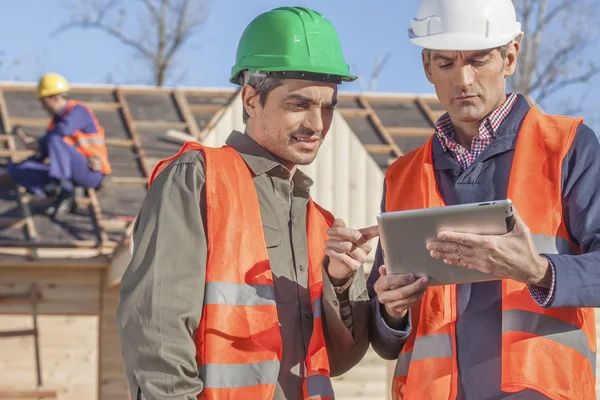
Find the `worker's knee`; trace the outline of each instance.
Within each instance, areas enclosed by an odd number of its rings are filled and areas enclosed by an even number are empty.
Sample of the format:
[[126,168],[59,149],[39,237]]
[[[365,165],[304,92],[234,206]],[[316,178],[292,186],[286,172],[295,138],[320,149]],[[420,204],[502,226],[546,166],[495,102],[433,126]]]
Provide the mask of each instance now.
[[17,179],[19,175],[19,168],[20,164],[18,163],[9,163],[6,169],[6,173],[13,181],[17,181]]

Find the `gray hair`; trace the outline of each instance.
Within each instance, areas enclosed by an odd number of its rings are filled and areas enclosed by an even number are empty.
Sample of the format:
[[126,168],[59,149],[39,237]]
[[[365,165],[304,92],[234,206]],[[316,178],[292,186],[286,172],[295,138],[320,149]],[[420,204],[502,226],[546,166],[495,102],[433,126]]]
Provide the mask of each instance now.
[[[283,84],[284,79],[276,77],[271,77],[258,74],[250,74],[246,72],[242,80],[244,86],[249,85],[253,87],[257,96],[259,96],[259,99],[261,106],[265,106],[269,94],[275,89]],[[246,125],[249,115],[244,106],[243,111],[243,121]]]

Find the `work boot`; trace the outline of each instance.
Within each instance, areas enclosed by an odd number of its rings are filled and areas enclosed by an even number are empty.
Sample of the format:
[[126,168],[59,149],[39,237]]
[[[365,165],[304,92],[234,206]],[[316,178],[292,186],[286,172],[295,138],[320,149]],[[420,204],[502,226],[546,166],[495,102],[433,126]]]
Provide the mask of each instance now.
[[45,214],[51,218],[56,219],[68,214],[74,209],[75,205],[75,199],[73,191],[62,190],[59,196],[57,201],[46,209]]

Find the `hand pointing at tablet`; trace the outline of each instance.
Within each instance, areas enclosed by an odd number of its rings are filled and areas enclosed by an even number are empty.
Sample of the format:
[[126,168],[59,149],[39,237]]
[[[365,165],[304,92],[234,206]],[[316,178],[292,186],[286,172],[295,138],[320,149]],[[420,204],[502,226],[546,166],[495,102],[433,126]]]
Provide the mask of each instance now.
[[503,235],[480,235],[443,231],[438,234],[439,240],[428,243],[427,248],[433,258],[441,259],[447,264],[476,270],[503,278],[509,278],[523,283],[550,288],[552,276],[548,260],[544,257],[539,255],[534,246],[530,230],[515,210],[515,225],[512,231]]

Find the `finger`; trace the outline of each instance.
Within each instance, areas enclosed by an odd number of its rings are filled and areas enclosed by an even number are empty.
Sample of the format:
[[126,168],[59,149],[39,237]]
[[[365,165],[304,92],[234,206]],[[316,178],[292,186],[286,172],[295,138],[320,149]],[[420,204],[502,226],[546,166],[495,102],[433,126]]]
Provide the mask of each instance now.
[[427,287],[430,281],[429,277],[423,277],[410,284],[402,286],[395,289],[384,291],[380,294],[378,292],[379,301],[384,304],[390,303],[396,301],[408,298],[416,293],[421,290]]
[[355,271],[363,264],[344,253],[339,253],[332,249],[326,247],[325,252],[331,259],[337,260],[349,267],[353,271]]
[[466,257],[452,253],[446,253],[443,259],[446,264],[452,265],[468,269],[478,269],[481,264],[481,260],[477,258],[471,257]]
[[464,245],[455,242],[435,241],[427,243],[426,248],[432,252],[434,251],[438,253],[451,253],[460,254],[464,256],[471,256],[475,254],[476,250],[472,247]]
[[359,242],[363,236],[362,236],[361,232],[355,229],[346,227],[330,227],[327,232],[330,237],[334,237],[338,239],[349,240],[356,244],[360,245],[365,242],[359,243]]
[[364,249],[360,247],[356,247],[352,242],[344,241],[340,241],[332,239],[329,239],[325,241],[326,246],[340,253],[345,253],[349,255],[353,258],[358,261],[362,264],[366,261],[368,253]]
[[389,308],[393,310],[397,308],[399,312],[403,309],[409,308],[421,300],[426,292],[427,288],[423,288],[418,291],[412,295],[404,299],[395,301],[385,304]]
[[409,274],[400,274],[388,275],[387,272],[386,267],[383,265],[379,267],[380,276],[374,285],[374,290],[378,293],[395,289],[401,286],[405,286],[413,283],[416,279],[415,275]]
[[344,220],[340,218],[337,218],[333,223],[332,227],[346,227]]
[[438,234],[438,238],[442,241],[453,242],[467,246],[475,247],[484,244],[487,238],[485,236],[481,235],[466,233],[461,233],[449,231],[440,231]]
[[379,236],[379,227],[376,225],[366,228],[359,229],[359,231],[362,235],[365,240],[369,241],[374,238]]

